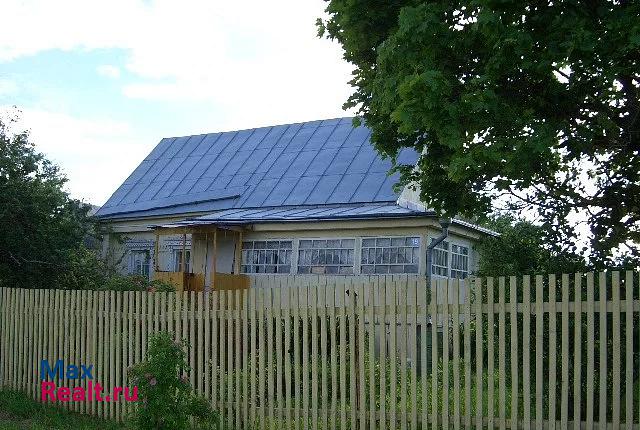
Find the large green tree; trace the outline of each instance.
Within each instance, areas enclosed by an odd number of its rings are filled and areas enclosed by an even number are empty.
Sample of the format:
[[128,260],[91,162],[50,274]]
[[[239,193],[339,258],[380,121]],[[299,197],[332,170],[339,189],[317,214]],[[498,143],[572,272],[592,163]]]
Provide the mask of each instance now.
[[84,247],[83,241],[96,232],[94,222],[87,216],[90,206],[70,197],[63,189],[66,179],[57,166],[53,164],[42,154],[36,151],[27,132],[13,132],[16,122],[16,116],[0,119],[0,285],[30,288],[86,288],[103,278],[103,273],[95,255]]
[[417,169],[399,166],[403,183],[419,183],[423,202],[442,213],[479,217],[499,209],[535,213],[557,246],[572,248],[577,235],[575,227],[581,222],[589,227],[593,259],[603,261],[611,257],[612,251],[626,243],[637,257],[640,231],[640,1],[568,0],[529,2],[517,0],[328,0],[327,19],[318,21],[320,33],[342,44],[345,59],[354,64],[353,81],[354,92],[345,106],[356,108],[373,132],[372,139],[378,151],[394,158],[403,147],[413,147],[422,154]]

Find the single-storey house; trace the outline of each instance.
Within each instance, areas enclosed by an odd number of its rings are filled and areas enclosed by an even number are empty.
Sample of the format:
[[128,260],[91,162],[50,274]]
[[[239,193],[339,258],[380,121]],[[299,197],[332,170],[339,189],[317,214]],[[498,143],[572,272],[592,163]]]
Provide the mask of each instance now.
[[[428,242],[442,233],[435,213],[420,203],[417,192],[409,188],[394,190],[399,174],[389,175],[391,161],[380,157],[370,142],[370,130],[364,126],[354,127],[351,117],[242,130],[162,139],[158,144],[99,210],[96,215],[113,230],[102,246],[104,257],[119,265],[121,271],[171,281],[179,287],[198,290],[213,287],[240,285],[265,274],[359,275],[364,274],[426,274],[426,251]],[[463,220],[454,219],[449,229],[449,237],[435,249],[431,272],[435,276],[463,278],[468,276],[478,264],[473,244],[490,231]],[[416,164],[416,152],[406,150],[399,155],[400,164]]]

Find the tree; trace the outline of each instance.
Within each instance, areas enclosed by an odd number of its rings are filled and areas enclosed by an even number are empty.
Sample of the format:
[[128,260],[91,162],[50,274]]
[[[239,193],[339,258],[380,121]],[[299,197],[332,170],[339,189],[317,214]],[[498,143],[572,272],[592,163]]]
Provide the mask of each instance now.
[[485,236],[476,247],[479,257],[479,265],[477,275],[482,277],[493,276],[509,276],[521,274],[573,273],[585,271],[587,267],[583,258],[571,252],[555,249],[549,245],[548,234],[542,227],[525,220],[516,219],[510,216],[499,216],[487,222],[487,226],[501,235],[497,236]]
[[82,245],[85,238],[97,231],[93,221],[87,214],[91,206],[71,198],[63,189],[66,179],[57,166],[53,164],[42,154],[37,152],[27,132],[13,133],[10,128],[18,120],[16,116],[0,121],[0,226],[0,285],[30,288],[85,288],[89,285],[104,281],[104,273],[96,255]]
[[541,223],[553,233],[552,240],[574,251],[577,222],[588,224],[593,261],[607,261],[617,247],[628,246],[630,254],[640,257],[640,1],[589,1],[565,0],[533,3],[514,0],[398,0],[390,2],[371,0],[328,0],[328,19],[318,22],[320,34],[342,43],[345,58],[355,66],[351,83],[355,89],[345,106],[355,107],[372,131],[372,141],[380,153],[394,158],[403,147],[415,148],[421,155],[417,166],[397,166],[403,182],[418,184],[423,202],[441,213],[480,217],[497,210],[535,213]]

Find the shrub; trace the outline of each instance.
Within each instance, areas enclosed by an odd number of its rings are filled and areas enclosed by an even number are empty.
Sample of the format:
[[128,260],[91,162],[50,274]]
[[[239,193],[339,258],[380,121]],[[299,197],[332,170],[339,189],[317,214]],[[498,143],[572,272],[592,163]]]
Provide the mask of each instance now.
[[134,366],[129,371],[134,384],[138,387],[140,402],[134,413],[133,420],[135,427],[142,430],[163,429],[179,430],[189,428],[189,420],[192,416],[199,428],[217,428],[217,415],[212,409],[208,401],[194,394],[186,376],[189,369],[184,350],[187,346],[185,342],[175,342],[170,334],[166,332],[160,332],[150,338],[146,360]]
[[114,274],[107,279],[103,284],[99,285],[97,289],[101,290],[128,291],[138,291],[161,292],[175,292],[174,286],[165,282],[157,280],[150,281],[145,277],[138,275],[124,275]]

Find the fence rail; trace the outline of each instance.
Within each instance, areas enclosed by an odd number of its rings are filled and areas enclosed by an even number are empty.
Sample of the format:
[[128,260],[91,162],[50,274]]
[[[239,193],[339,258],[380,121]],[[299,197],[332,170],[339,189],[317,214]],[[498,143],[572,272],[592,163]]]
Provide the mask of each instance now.
[[[40,397],[40,361],[64,359],[66,364],[94,365],[92,384],[99,383],[108,391],[113,387],[129,385],[127,369],[145,358],[148,336],[164,329],[189,342],[189,379],[197,391],[209,399],[231,429],[294,428],[326,429],[529,428],[640,428],[640,302],[637,273],[633,271],[460,280],[435,280],[429,289],[419,277],[272,277],[248,290],[181,293],[0,289],[0,385]],[[135,404],[122,401],[63,403],[75,411],[122,420]],[[88,388],[89,379],[70,379],[65,375],[51,379],[58,386]]]

